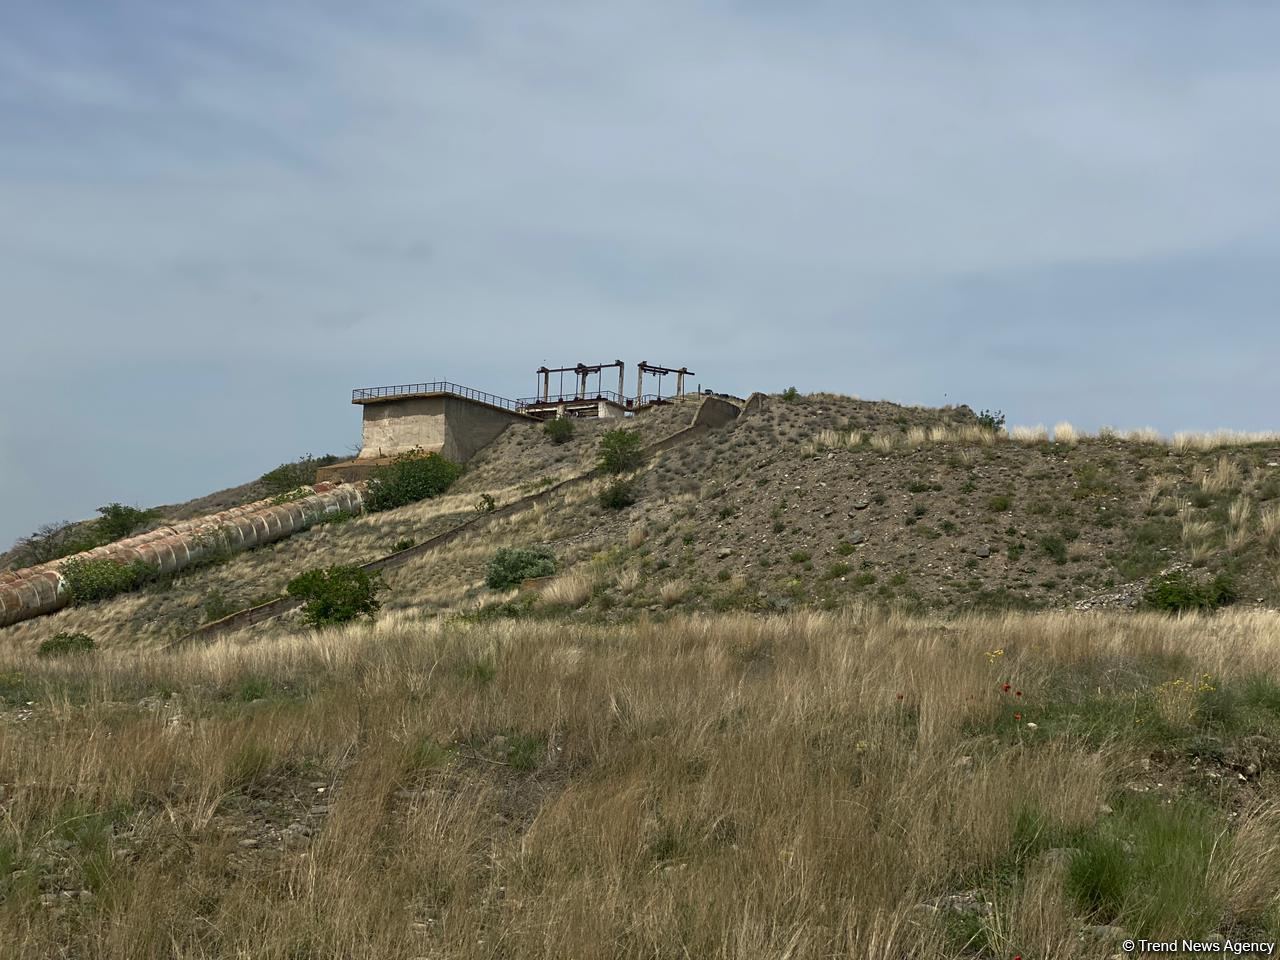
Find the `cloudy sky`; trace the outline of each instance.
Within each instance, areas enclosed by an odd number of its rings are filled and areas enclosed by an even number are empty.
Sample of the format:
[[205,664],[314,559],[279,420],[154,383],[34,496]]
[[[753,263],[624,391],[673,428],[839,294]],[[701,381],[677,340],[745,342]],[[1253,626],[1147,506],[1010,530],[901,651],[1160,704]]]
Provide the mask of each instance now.
[[347,452],[360,436],[351,387],[446,378],[516,397],[532,393],[537,365],[641,359],[694,368],[702,385],[738,392],[794,386],[905,402],[1003,408],[1015,423],[1279,429],[1280,179],[1280,8],[1273,4],[1131,3],[519,2],[382,2],[6,0],[0,6],[0,505],[0,546],[46,521],[81,518],[102,502],[169,503],[240,482],[306,452]]

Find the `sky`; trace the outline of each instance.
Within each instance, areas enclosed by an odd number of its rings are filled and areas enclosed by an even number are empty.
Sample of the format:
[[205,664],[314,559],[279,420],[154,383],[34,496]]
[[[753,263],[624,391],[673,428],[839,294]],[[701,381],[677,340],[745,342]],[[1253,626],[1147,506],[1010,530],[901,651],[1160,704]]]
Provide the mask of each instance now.
[[45,522],[90,517],[98,504],[170,504],[238,483],[306,453],[351,453],[361,430],[352,387],[447,379],[511,397],[532,394],[537,366],[641,360],[695,370],[697,385],[740,394],[793,386],[907,403],[1003,409],[1012,423],[1192,429],[1280,430],[1280,188],[1280,6],[1258,2],[999,3],[671,2],[408,2],[0,0],[0,547]]

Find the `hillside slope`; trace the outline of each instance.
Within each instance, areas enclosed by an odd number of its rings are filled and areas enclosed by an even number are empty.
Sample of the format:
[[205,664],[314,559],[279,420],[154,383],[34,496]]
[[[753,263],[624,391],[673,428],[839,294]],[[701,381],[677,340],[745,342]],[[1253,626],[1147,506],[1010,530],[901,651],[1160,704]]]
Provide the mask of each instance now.
[[[656,455],[637,475],[639,502],[618,512],[597,504],[598,483],[568,491],[533,511],[480,524],[460,539],[387,574],[386,608],[418,615],[473,611],[512,599],[483,587],[485,564],[499,546],[547,544],[557,555],[564,582],[542,605],[579,606],[585,615],[621,620],[671,609],[748,610],[842,606],[858,598],[942,611],[1136,604],[1150,578],[1169,569],[1232,576],[1242,603],[1280,605],[1276,551],[1280,533],[1280,444],[1258,444],[1208,448],[1111,437],[1052,443],[1039,439],[1011,440],[980,430],[969,408],[928,409],[821,394],[785,401],[775,396],[733,424]],[[374,559],[471,519],[483,494],[501,504],[591,468],[606,421],[580,421],[569,444],[552,444],[538,424],[514,426],[473,462],[448,497],[318,528],[215,566],[192,570],[138,594],[0,630],[0,640],[26,645],[63,629],[83,629],[108,642],[169,641],[208,619],[280,592],[291,577],[314,566]],[[692,404],[678,404],[639,416],[629,423],[650,443],[689,422]],[[529,612],[527,603],[501,613]]]

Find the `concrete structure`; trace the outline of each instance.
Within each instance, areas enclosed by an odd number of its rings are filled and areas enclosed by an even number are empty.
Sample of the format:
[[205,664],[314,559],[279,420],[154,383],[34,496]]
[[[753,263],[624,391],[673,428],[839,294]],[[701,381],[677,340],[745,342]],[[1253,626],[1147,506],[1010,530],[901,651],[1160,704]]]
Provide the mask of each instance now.
[[362,448],[356,460],[357,464],[386,459],[417,449],[437,453],[457,463],[465,463],[513,423],[529,421],[530,417],[517,411],[515,402],[445,382],[354,391],[352,402],[363,407]]

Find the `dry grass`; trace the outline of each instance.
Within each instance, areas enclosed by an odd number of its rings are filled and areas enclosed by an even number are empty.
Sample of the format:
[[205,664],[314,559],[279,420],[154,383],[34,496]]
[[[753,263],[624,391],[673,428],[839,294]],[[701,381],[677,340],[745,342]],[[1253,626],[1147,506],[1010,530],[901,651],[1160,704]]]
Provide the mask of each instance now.
[[688,580],[680,578],[665,582],[660,587],[658,593],[663,604],[669,607],[681,602],[688,594],[691,586]]
[[1266,506],[1262,509],[1260,515],[1260,524],[1263,538],[1269,548],[1274,550],[1280,543],[1280,502]]
[[1009,436],[1012,441],[1026,444],[1047,442],[1049,437],[1046,427],[1042,425],[1034,426],[1015,426],[1009,429]]
[[1224,454],[1218,458],[1214,466],[1206,471],[1199,480],[1199,486],[1202,491],[1208,494],[1216,495],[1225,493],[1239,487],[1241,480],[1240,468],[1231,458]]
[[1073,425],[1064,421],[1056,424],[1053,429],[1053,439],[1056,444],[1068,446],[1073,446],[1081,440],[1081,436]]
[[[993,952],[1085,960],[1099,954],[1078,932],[1089,919],[1065,893],[1061,874],[1024,855],[1020,819],[1033,810],[1046,832],[1092,831],[1136,767],[1132,746],[1011,720],[1013,708],[1045,720],[1064,683],[1080,682],[1122,702],[1159,678],[1148,672],[1195,655],[1183,672],[1231,681],[1280,671],[1280,621],[1264,613],[1203,618],[1014,616],[935,623],[868,611],[843,616],[693,618],[626,627],[564,622],[430,625],[394,615],[372,626],[278,637],[246,647],[236,639],[162,658],[115,654],[51,663],[0,650],[0,675],[20,676],[35,716],[0,726],[0,781],[5,787],[1,848],[29,873],[10,883],[0,918],[6,957],[178,958],[421,957],[539,960],[568,957],[962,957],[964,945],[917,904],[1006,874],[1012,886],[983,888],[995,911],[980,924]],[[1228,923],[1263,923],[1280,887],[1280,817],[1262,801],[1233,822],[1224,815],[1207,874]],[[93,890],[95,898],[61,898],[59,890]]]
[[541,591],[540,596],[546,603],[573,608],[579,607],[590,598],[592,591],[591,579],[582,574],[571,573],[562,575],[554,579]]

